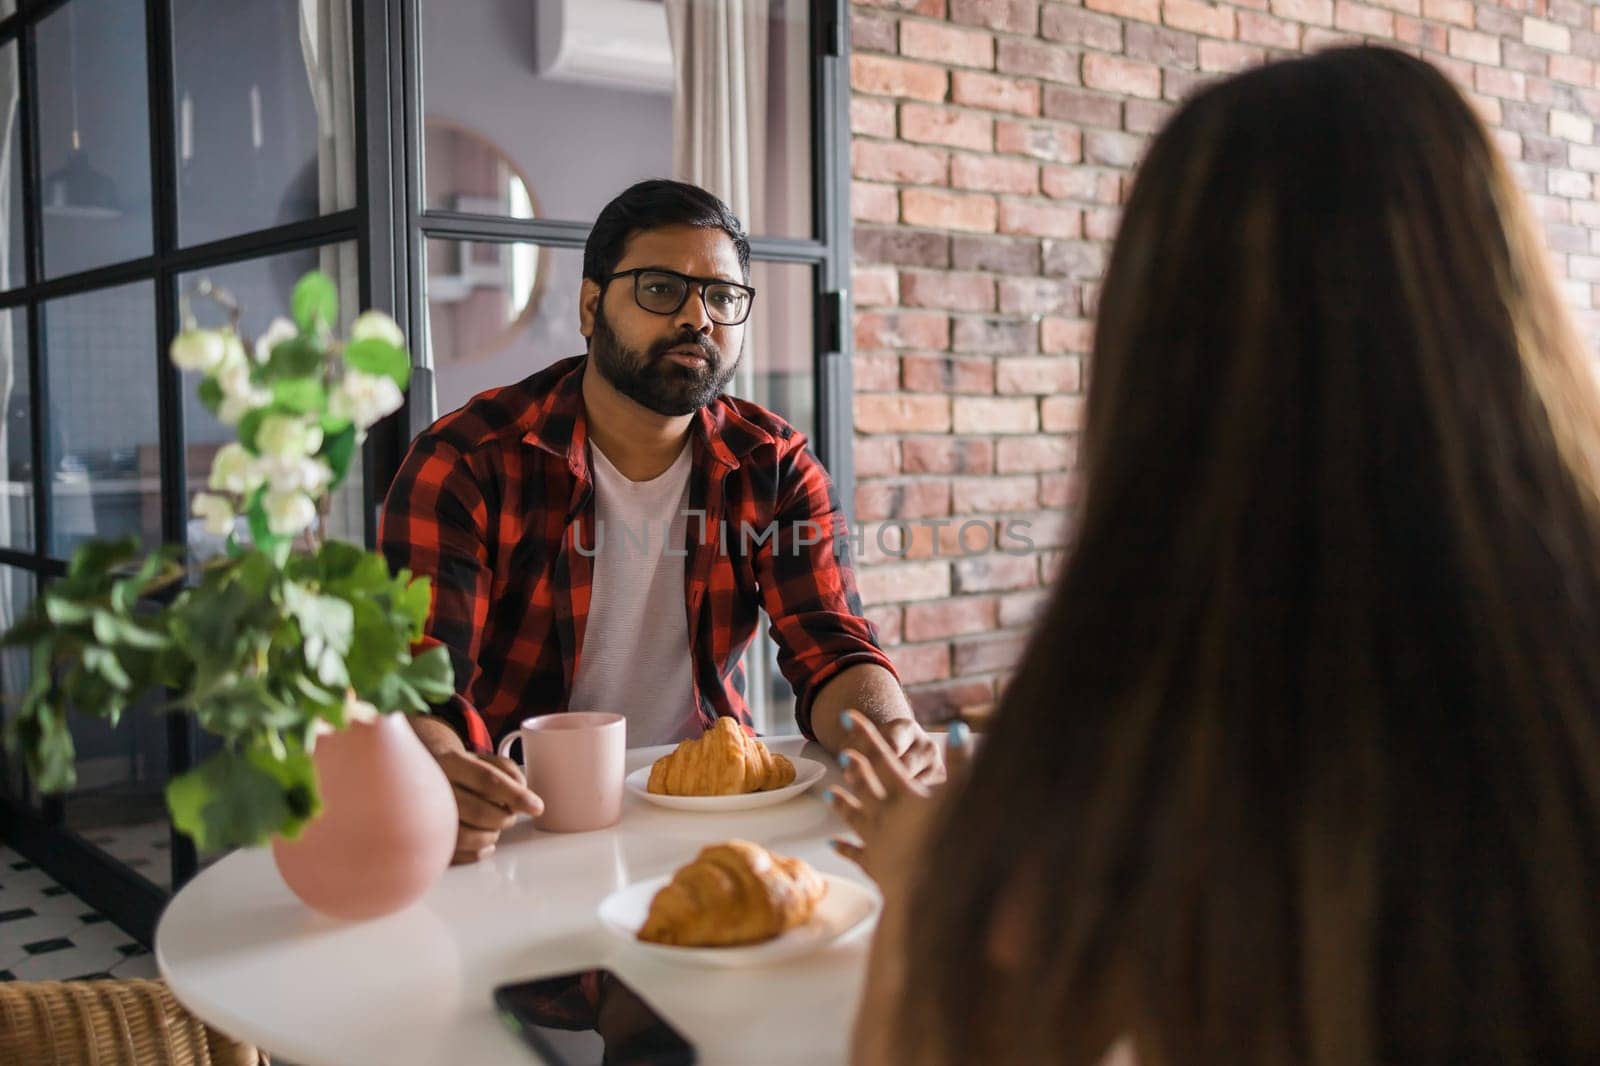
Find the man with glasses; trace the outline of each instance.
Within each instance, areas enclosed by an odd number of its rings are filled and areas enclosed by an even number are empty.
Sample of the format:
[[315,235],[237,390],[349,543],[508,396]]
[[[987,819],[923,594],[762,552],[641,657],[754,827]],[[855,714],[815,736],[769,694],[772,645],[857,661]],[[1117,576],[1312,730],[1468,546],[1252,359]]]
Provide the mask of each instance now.
[[931,782],[944,774],[939,750],[917,723],[856,596],[845,522],[829,479],[799,433],[772,412],[723,393],[744,354],[744,327],[758,295],[749,284],[749,243],[739,221],[719,199],[693,185],[651,180],[628,188],[601,212],[585,246],[579,317],[588,350],[514,384],[483,393],[418,436],[386,499],[379,538],[390,563],[434,579],[427,640],[447,646],[455,663],[458,696],[415,727],[453,783],[460,816],[456,862],[482,859],[517,812],[540,809],[515,763],[491,755],[493,744],[531,715],[571,709],[625,713],[630,747],[667,743],[698,735],[722,715],[751,726],[739,659],[766,609],[802,731],[837,753],[851,737],[841,712],[854,708],[873,720],[916,775]]

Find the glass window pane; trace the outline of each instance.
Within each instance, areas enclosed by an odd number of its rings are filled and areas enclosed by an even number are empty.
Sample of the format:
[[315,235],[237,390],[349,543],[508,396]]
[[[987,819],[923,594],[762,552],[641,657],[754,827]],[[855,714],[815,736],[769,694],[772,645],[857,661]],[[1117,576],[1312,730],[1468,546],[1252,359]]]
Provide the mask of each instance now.
[[476,393],[522,379],[562,358],[583,353],[586,344],[579,330],[578,304],[582,269],[582,250],[522,244],[430,240],[426,242],[426,301],[437,412],[444,413],[462,406]]
[[73,0],[37,24],[37,53],[41,191],[45,274],[55,277],[149,254],[152,247],[150,171],[144,4],[133,0]]
[[[0,648],[0,723],[10,720],[32,680],[31,653],[26,648]],[[36,579],[31,572],[0,564],[0,631],[9,630],[21,617],[31,603],[36,593]],[[4,747],[0,745],[0,795],[21,799],[24,795],[21,759],[10,756]]]
[[173,0],[173,16],[179,240],[190,245],[313,217],[355,205],[354,160],[356,153],[352,96],[350,9],[347,0]]
[[754,234],[789,237],[812,236],[810,25],[806,0],[775,0],[749,5],[708,0],[618,4],[485,0],[474,4],[421,4],[420,28],[425,122],[429,129],[425,205],[451,209],[456,190],[436,183],[455,174],[455,152],[480,141],[524,175],[543,218],[589,221],[617,193],[639,179],[668,175],[706,186],[729,202]]
[[160,887],[171,888],[170,825],[163,792],[169,779],[168,761],[167,716],[156,711],[163,697],[154,692],[125,710],[115,729],[100,719],[74,713],[68,718],[76,752],[76,786],[60,795],[63,803],[65,826],[128,868]]
[[47,378],[46,467],[50,496],[50,554],[63,559],[84,539],[136,536],[148,547],[161,542],[160,445],[153,284],[147,281],[52,300],[44,305],[44,356]]
[[0,437],[0,492],[4,497],[4,506],[0,508],[0,545],[30,551],[35,545],[31,397],[32,385],[29,373],[26,308],[18,307],[0,310],[0,408],[4,409],[5,427]]
[[22,172],[19,94],[18,46],[13,41],[0,49],[0,120],[5,124],[0,130],[0,152],[5,153],[0,165],[0,181],[6,186],[0,194],[0,229],[4,234],[0,241],[0,289],[16,289],[26,283],[25,232],[22,198]]
[[[180,293],[201,326],[222,326],[228,317],[214,302],[194,296],[195,284],[203,278],[228,291],[241,307],[240,333],[247,347],[251,347],[276,316],[288,317],[290,298],[296,281],[306,272],[319,269],[339,283],[341,334],[347,331],[358,310],[357,251],[353,241],[208,268],[179,276]],[[183,427],[186,455],[186,513],[195,493],[206,491],[212,459],[221,446],[236,439],[236,428],[218,421],[197,397],[200,374],[184,374],[183,379]],[[364,540],[361,463],[359,453],[347,478],[334,495],[328,519],[328,536],[361,544]],[[205,533],[202,520],[190,517],[187,528],[189,546],[201,557],[222,551],[225,540]]]

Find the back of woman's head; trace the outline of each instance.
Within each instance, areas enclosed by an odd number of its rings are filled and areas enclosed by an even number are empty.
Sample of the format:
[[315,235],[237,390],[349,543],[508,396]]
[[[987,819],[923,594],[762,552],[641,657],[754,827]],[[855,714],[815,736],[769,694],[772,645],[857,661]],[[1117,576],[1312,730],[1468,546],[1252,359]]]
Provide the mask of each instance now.
[[[1596,491],[1600,406],[1532,224],[1481,123],[1446,78],[1419,60],[1385,49],[1345,49],[1258,69],[1207,89],[1184,106],[1151,146],[1128,204],[1099,303],[1077,528],[1054,598],[1008,691],[969,788],[942,825],[919,896],[910,972],[919,973],[899,1033],[923,1060],[973,1061],[1004,1043],[1023,1061],[1094,1061],[1110,1036],[1132,1033],[1145,1060],[1168,1063],[1562,1061],[1600,1053],[1600,513]],[[1003,936],[988,921],[1002,899],[1028,934]]]

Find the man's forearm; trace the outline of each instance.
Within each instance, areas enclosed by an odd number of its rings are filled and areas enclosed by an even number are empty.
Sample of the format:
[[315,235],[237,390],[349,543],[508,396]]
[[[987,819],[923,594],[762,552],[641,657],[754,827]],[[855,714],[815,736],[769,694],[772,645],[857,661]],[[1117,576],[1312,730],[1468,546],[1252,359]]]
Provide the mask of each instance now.
[[846,709],[855,709],[879,726],[895,718],[914,718],[913,713],[898,682],[889,671],[876,664],[864,663],[845,670],[830,680],[818,694],[811,707],[811,728],[818,741],[831,752],[837,752],[845,746],[847,734],[839,719]]
[[429,752],[436,756],[445,752],[466,752],[466,745],[458,733],[446,721],[431,715],[419,714],[409,716],[412,728]]

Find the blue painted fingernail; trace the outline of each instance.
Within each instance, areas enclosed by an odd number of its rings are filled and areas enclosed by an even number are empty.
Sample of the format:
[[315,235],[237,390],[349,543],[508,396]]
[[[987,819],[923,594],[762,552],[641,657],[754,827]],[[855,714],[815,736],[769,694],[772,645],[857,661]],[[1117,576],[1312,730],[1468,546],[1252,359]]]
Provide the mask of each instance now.
[[848,768],[848,760],[853,753],[849,751],[841,751],[836,759],[841,767]]
[[950,725],[948,736],[949,746],[958,748],[965,747],[969,740],[970,730],[966,723],[958,720]]
[[829,802],[838,802],[840,795],[838,788],[830,787],[825,790],[825,796]]
[[841,714],[841,727],[847,732],[853,731],[856,727],[852,717],[848,714]]

